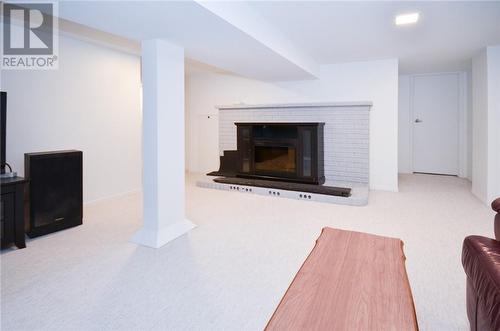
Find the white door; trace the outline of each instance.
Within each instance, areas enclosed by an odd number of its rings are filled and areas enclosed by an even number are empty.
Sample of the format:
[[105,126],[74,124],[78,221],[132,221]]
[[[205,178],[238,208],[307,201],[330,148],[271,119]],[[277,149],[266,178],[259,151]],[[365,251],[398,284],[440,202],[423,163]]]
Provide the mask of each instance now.
[[423,75],[413,76],[413,171],[417,172],[439,174],[458,175],[459,163],[458,145],[459,99],[459,74],[452,73],[450,74]]

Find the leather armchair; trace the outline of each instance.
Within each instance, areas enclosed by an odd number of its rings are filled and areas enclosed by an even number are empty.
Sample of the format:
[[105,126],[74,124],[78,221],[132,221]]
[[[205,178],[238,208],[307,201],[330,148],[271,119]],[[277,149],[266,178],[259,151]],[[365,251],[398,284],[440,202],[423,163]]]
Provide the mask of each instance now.
[[492,208],[496,213],[494,224],[494,229],[496,240],[480,236],[469,236],[465,238],[462,251],[462,263],[467,276],[466,295],[467,313],[470,324],[471,331],[500,330],[500,197],[491,203]]

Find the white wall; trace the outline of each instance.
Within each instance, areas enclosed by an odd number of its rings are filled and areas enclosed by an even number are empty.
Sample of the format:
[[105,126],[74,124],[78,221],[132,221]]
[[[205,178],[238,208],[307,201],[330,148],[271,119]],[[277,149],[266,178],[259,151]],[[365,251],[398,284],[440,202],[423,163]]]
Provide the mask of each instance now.
[[487,80],[487,62],[486,49],[473,58],[472,68],[473,104],[473,159],[472,182],[472,192],[481,200],[485,202],[487,200],[488,154],[488,112],[487,101],[488,97]]
[[84,187],[84,198],[86,202],[140,189],[142,160],[141,155],[140,73],[139,57],[123,53],[107,48],[67,37],[60,36],[60,44],[59,69],[52,71],[1,71],[1,88],[8,92],[7,149],[7,159],[17,173],[24,174],[24,153],[66,149],[77,149],[83,151]]
[[488,126],[489,138],[488,151],[490,156],[489,165],[490,171],[489,175],[491,182],[491,187],[488,202],[500,196],[500,46],[488,47],[488,101],[489,115]]
[[[189,171],[202,172],[213,170],[213,165],[218,163],[217,143],[217,125],[198,125],[202,118],[206,118],[211,114],[216,120],[217,112],[214,106],[241,103],[253,104],[271,103],[346,101],[372,101],[374,106],[370,112],[370,188],[375,189],[396,191],[398,187],[397,179],[398,157],[398,62],[395,58],[388,60],[346,63],[322,66],[319,80],[268,83],[229,75],[206,73],[195,73],[187,77],[186,96],[188,143],[187,167]],[[215,144],[214,152],[208,155],[204,152],[204,148],[211,148]],[[203,139],[198,138],[201,134]]]
[[[438,75],[441,73],[428,73],[430,74],[404,75],[399,76],[399,92],[398,114],[399,122],[398,151],[399,149],[398,159],[399,173],[413,173],[413,168],[412,131],[413,119],[411,115],[412,111],[412,82],[415,76]],[[471,95],[470,72],[459,72],[459,108],[459,135],[458,139],[459,145],[459,176],[471,179],[471,174],[472,154],[471,149],[472,140],[471,136],[472,128],[472,114]],[[447,75],[450,73],[442,73]]]
[[472,70],[473,75],[473,173],[472,192],[482,201],[487,204],[496,198],[500,196],[500,80],[500,46],[488,47],[474,57]]
[[471,68],[466,72],[467,78],[467,129],[467,179],[472,180],[472,176],[473,168],[472,164],[473,156],[473,91],[472,59],[471,62]]
[[410,76],[406,75],[399,76],[399,87],[398,110],[398,133],[398,168],[399,173],[412,173],[411,154],[410,156],[411,149],[410,145],[411,139],[411,123],[412,119],[410,117]]

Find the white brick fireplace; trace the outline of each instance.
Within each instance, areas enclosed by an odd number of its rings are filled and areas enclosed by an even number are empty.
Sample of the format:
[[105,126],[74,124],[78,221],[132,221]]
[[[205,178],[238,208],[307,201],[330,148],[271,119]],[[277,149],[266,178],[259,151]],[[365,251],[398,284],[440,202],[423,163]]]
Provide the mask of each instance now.
[[226,150],[236,150],[237,146],[236,140],[237,136],[235,122],[324,122],[324,146],[325,150],[324,161],[326,182],[341,182],[365,184],[369,184],[369,112],[372,102],[343,102],[341,103],[273,104],[267,105],[244,105],[218,106],[219,112],[219,151],[220,155]]

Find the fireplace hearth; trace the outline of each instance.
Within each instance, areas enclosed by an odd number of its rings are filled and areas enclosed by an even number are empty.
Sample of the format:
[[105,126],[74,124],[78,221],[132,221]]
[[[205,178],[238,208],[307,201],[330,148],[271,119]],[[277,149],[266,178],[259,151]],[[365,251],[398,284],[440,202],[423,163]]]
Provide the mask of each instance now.
[[219,176],[274,180],[320,185],[325,182],[323,161],[324,157],[323,139],[324,123],[234,123],[237,127],[237,151],[224,151],[224,156],[221,156],[220,170],[209,174]]

